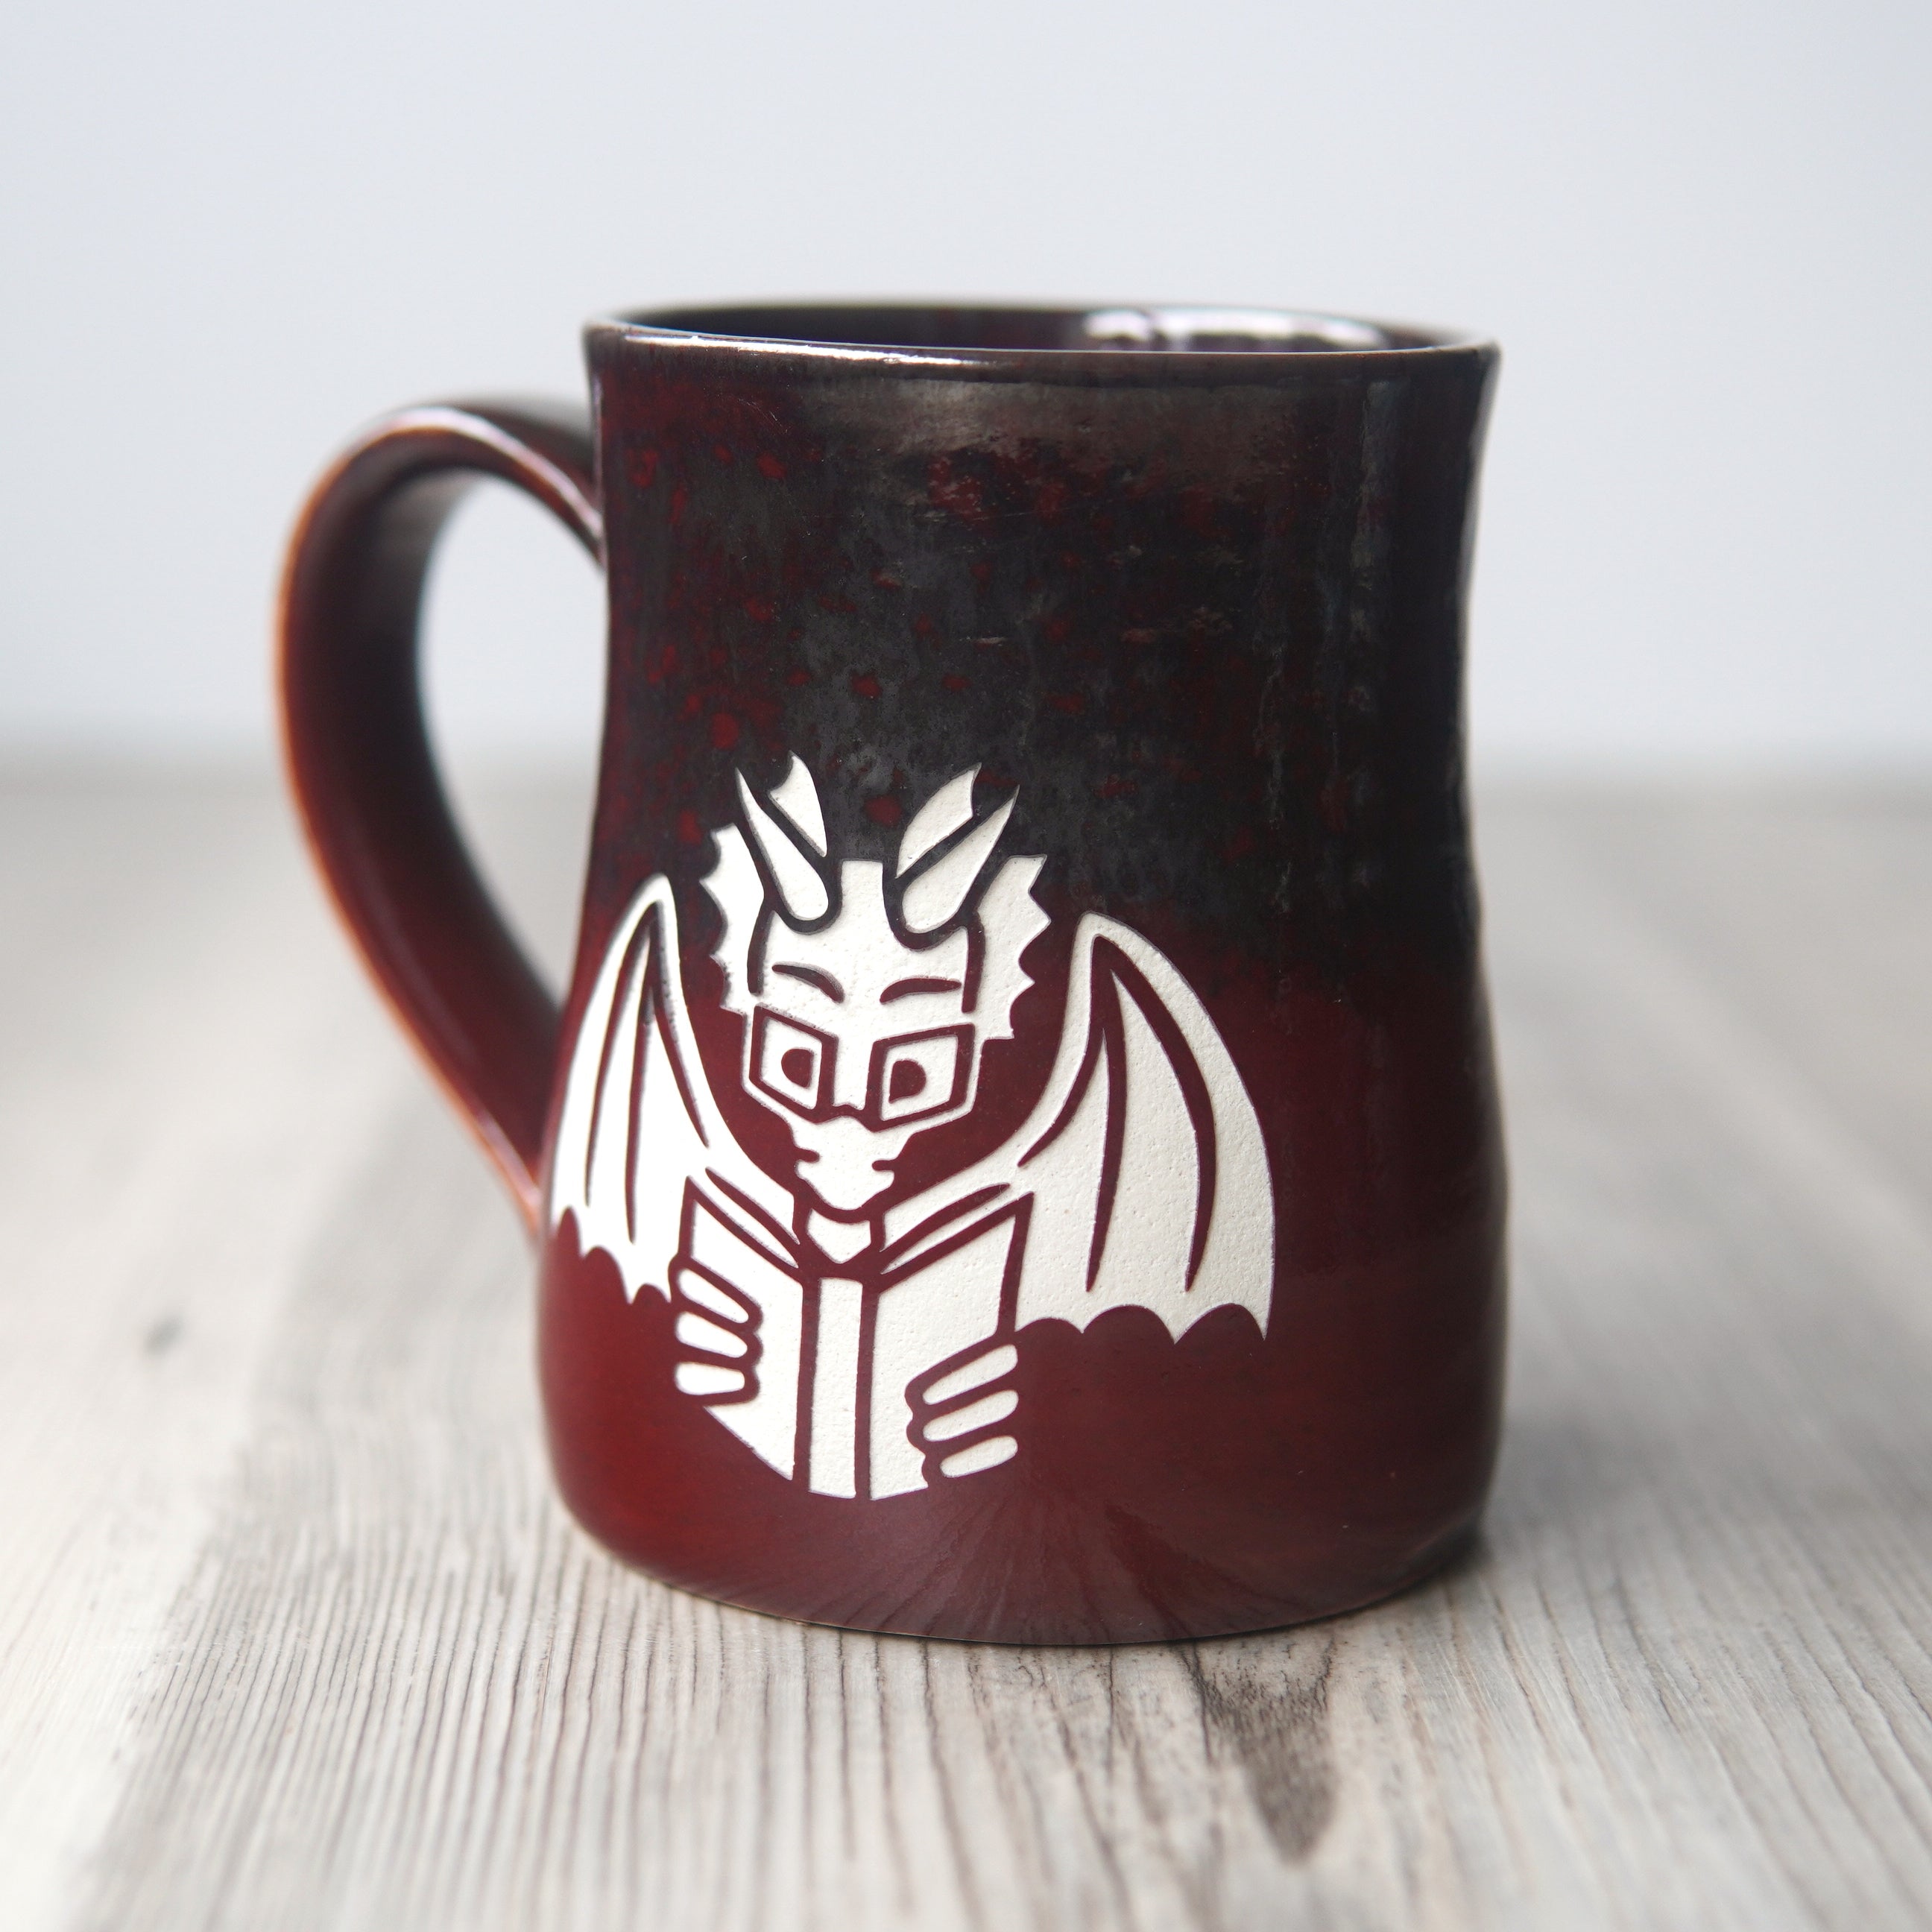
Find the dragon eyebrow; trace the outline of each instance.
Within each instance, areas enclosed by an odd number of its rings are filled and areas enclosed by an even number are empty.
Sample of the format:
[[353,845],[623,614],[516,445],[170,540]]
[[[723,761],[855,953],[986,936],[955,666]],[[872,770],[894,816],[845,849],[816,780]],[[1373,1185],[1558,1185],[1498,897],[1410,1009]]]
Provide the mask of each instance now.
[[845,995],[838,982],[829,974],[813,967],[778,962],[768,968],[771,973],[791,977],[824,993],[833,1001],[842,1003]]
[[879,997],[881,1005],[916,994],[961,991],[962,983],[957,980],[933,977],[916,977],[900,980],[886,987]]

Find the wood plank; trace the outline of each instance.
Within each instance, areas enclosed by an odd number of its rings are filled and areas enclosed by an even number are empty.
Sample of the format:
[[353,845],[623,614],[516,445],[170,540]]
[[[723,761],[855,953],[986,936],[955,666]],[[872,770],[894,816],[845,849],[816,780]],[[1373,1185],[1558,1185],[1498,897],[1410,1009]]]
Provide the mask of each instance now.
[[314,1220],[332,1198],[331,1162],[363,1134],[371,1100],[410,1077],[406,1058],[382,1036],[316,902],[295,871],[294,842],[259,780],[164,787],[46,781],[0,792],[0,1251],[8,1347],[0,1352],[0,1464],[18,1473],[0,1508],[0,1706],[8,1747],[0,1756],[0,1922],[47,1924],[116,1803],[118,1761],[138,1732],[137,1679],[165,1641],[169,1604],[207,1535],[232,1453],[250,1422],[250,1384]]
[[[1308,1927],[1917,1926],[1932,1902],[1932,1214],[1918,1149],[1932,1143],[1918,988],[1932,980],[1922,802],[1680,796],[1492,800],[1482,821],[1514,1174],[1518,1291],[1510,1440],[1483,1548],[1451,1574],[1376,1610],[1306,1629],[1207,1645],[1056,1651],[919,1643],[810,1629],[706,1604],[615,1566],[563,1516],[544,1469],[530,1359],[529,1258],[485,1173],[348,974],[266,800],[158,791],[77,801],[28,790],[0,799],[0,877],[57,947],[2,934],[1,1296],[28,1347],[0,1361],[0,1443],[32,1476],[10,1502],[0,1608],[0,1708],[19,1749],[0,1768],[0,1920],[87,1926]],[[530,789],[482,799],[502,872],[554,955],[578,863],[581,799]]]

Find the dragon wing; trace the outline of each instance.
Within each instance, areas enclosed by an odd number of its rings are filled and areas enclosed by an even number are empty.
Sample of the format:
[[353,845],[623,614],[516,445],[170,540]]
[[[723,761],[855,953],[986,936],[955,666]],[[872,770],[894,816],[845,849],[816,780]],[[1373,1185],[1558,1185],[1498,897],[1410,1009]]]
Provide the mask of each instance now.
[[682,991],[675,904],[667,880],[657,875],[641,887],[613,934],[582,1016],[572,1052],[552,1162],[548,1222],[554,1228],[567,1210],[575,1214],[582,1250],[602,1248],[616,1262],[630,1299],[646,1284],[667,1295],[669,1269],[679,1250],[686,1182],[705,1177],[753,1223],[762,1220],[780,1255],[793,1210],[792,1198],[746,1155],[719,1112],[696,1049]]
[[1265,1332],[1274,1282],[1274,1202],[1267,1154],[1256,1111],[1227,1048],[1192,988],[1158,950],[1124,925],[1091,914],[1076,928],[1062,1036],[1045,1093],[1028,1121],[1002,1149],[887,1216],[887,1240],[908,1262],[949,1240],[964,1214],[994,1208],[1019,1194],[1032,1197],[1017,1288],[1014,1325],[1054,1317],[1083,1328],[1110,1307],[1142,1306],[1159,1315],[1176,1340],[1216,1307],[1244,1306]]

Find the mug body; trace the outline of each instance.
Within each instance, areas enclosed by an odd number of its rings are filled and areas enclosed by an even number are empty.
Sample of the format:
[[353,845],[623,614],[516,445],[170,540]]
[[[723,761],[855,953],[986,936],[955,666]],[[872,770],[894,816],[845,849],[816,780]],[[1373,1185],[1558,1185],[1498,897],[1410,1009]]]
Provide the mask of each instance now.
[[551,1105],[540,1312],[541,1373],[555,1469],[572,1509],[611,1549],[659,1577],[739,1605],[866,1630],[1052,1643],[1208,1636],[1317,1617],[1384,1595],[1443,1561],[1472,1532],[1496,1453],[1503,1336],[1503,1178],[1463,779],[1462,615],[1492,349],[1366,326],[1205,313],[753,310],[600,323],[588,335],[610,611],[609,692],[580,938]]

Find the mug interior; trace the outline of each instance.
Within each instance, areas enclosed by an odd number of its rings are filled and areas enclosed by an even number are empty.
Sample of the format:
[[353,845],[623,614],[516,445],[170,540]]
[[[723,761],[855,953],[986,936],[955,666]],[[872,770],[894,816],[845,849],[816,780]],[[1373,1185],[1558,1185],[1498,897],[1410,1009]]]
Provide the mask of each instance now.
[[749,340],[897,350],[1064,351],[1123,350],[1216,353],[1330,353],[1456,346],[1468,338],[1447,332],[1274,309],[1206,306],[1118,305],[1082,308],[908,304],[763,304],[678,309],[627,315],[620,319],[627,328]]

